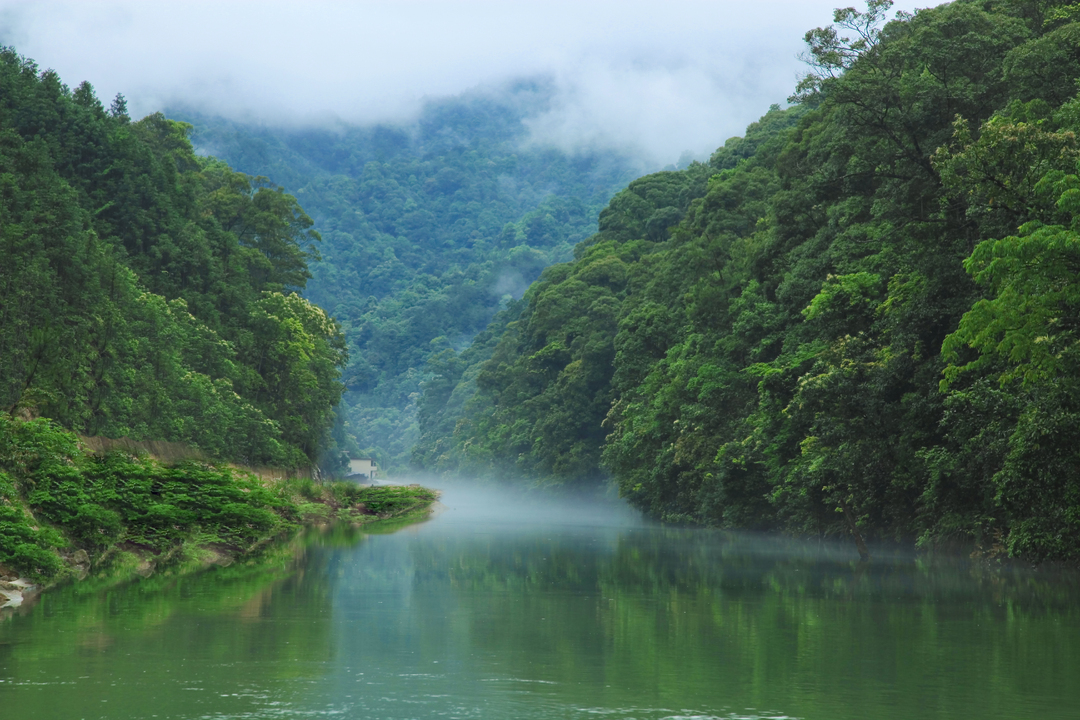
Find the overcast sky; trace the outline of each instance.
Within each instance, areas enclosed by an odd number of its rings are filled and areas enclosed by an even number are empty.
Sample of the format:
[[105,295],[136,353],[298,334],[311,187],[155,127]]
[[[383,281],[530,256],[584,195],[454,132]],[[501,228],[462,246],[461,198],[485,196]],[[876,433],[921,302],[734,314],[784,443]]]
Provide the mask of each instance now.
[[[479,87],[495,87],[514,77],[552,77],[559,92],[552,111],[529,122],[536,138],[572,148],[600,143],[639,150],[653,162],[671,163],[685,150],[705,155],[790,94],[803,66],[797,59],[806,29],[831,23],[832,9],[844,0],[667,1],[609,0],[566,2],[471,2],[408,0],[389,2],[147,2],[0,2],[0,41],[47,68],[54,68],[70,87],[89,79],[106,105],[118,91],[126,94],[133,117],[181,103],[230,117],[279,124],[408,120],[425,97],[447,96]],[[892,11],[937,4],[900,0]]]

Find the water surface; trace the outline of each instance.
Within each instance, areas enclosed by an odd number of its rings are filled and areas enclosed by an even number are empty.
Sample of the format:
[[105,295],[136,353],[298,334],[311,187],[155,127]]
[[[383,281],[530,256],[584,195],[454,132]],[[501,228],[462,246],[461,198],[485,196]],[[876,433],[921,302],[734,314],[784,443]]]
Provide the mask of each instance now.
[[646,526],[628,512],[577,504],[561,507],[518,500],[508,505],[474,493],[449,490],[443,500],[449,508],[429,522],[390,534],[366,535],[341,529],[309,536],[260,566],[236,565],[185,578],[160,577],[104,591],[86,583],[51,592],[26,611],[0,622],[0,709],[18,718],[373,718],[391,720],[438,718],[598,718],[652,720],[667,718],[1074,718],[1080,716],[1080,591],[1075,573],[993,568],[970,563],[881,556],[867,566],[855,562],[852,548],[747,536]]

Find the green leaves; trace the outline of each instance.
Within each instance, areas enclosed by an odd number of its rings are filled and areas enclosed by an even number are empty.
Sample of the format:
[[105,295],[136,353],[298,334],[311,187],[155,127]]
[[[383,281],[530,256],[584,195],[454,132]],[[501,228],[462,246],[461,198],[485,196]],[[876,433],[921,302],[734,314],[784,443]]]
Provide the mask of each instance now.
[[264,394],[261,359],[245,352],[262,331],[278,333],[259,316],[264,293],[303,288],[319,237],[294,197],[264,181],[235,172],[220,162],[197,157],[187,136],[192,127],[155,114],[131,123],[120,95],[107,114],[86,82],[70,94],[51,71],[40,76],[31,63],[4,49],[0,54],[0,324],[0,406],[7,414],[40,413],[86,434],[189,442],[216,457],[295,465],[313,463],[333,421],[332,407],[341,395],[337,369],[345,360],[339,329],[323,314],[294,306],[291,348],[283,349],[267,367],[275,395]]
[[[1019,377],[1026,385],[1064,381],[1078,369],[1077,318],[1080,314],[1080,286],[1076,281],[1080,268],[1080,234],[1065,226],[1043,224],[1036,221],[1024,225],[1019,235],[980,243],[964,265],[976,280],[987,287],[990,297],[978,301],[963,317],[956,332],[948,337],[943,346],[943,355],[950,363],[941,386],[945,391],[963,372],[989,366],[993,357],[1001,358],[1006,368],[999,375],[1002,384]],[[959,365],[960,351],[965,345],[979,351],[980,357]],[[1060,205],[1072,203],[1075,190],[1070,187],[1062,193]],[[1071,180],[1062,180],[1058,187],[1073,185],[1077,178],[1071,175]]]
[[253,478],[238,476],[228,469],[193,463],[165,467],[150,460],[115,453],[100,458],[83,453],[73,435],[44,420],[25,422],[4,419],[0,421],[0,535],[0,562],[46,579],[61,570],[62,564],[52,549],[66,547],[69,540],[89,553],[95,563],[117,542],[133,543],[160,553],[175,549],[195,535],[242,548],[288,527],[275,511],[282,503]]
[[243,380],[242,389],[268,417],[273,417],[281,427],[284,441],[298,448],[309,458],[315,458],[324,441],[324,434],[333,423],[332,409],[339,401],[343,389],[337,378],[348,357],[340,327],[326,312],[294,293],[266,292],[254,306],[249,324],[251,331],[241,348],[240,356],[247,366],[258,370]]
[[828,276],[821,290],[812,300],[802,313],[806,320],[824,322],[830,317],[847,316],[860,309],[871,308],[875,305],[881,289],[881,279],[879,275],[866,272],[861,272],[838,276]]
[[1000,540],[1012,553],[1036,559],[1075,557],[1080,543],[1080,505],[1075,440],[1080,411],[1080,176],[1077,172],[1080,102],[1059,95],[1078,78],[1073,29],[1063,14],[1025,15],[1009,6],[956,2],[882,24],[890,2],[836,11],[835,26],[807,33],[814,73],[797,89],[807,106],[785,111],[776,108],[714,155],[702,187],[688,169],[678,192],[678,174],[660,173],[636,182],[601,214],[599,235],[577,247],[574,263],[548,269],[479,377],[477,403],[465,409],[454,440],[483,467],[513,468],[530,479],[585,466],[594,443],[623,495],[650,515],[667,521],[852,536],[880,541],[921,538],[920,542]]
[[[801,59],[816,69],[802,78],[796,87],[796,92],[788,99],[791,103],[808,101],[818,93],[828,79],[834,79],[854,64],[858,59],[876,46],[880,35],[880,26],[893,4],[893,0],[868,0],[866,12],[860,12],[852,7],[835,9],[833,19],[840,29],[835,26],[820,27],[806,32],[804,39],[808,49]],[[851,37],[840,35],[845,31],[854,33]]]
[[[528,292],[518,320],[512,323],[476,376],[477,396],[463,408],[463,417],[443,444],[452,446],[443,465],[552,485],[589,485],[601,478],[600,453],[609,429],[605,424],[613,398],[612,378],[617,347],[618,322],[627,301],[647,278],[637,272],[639,262],[657,248],[652,239],[666,242],[668,227],[707,186],[710,169],[696,164],[682,173],[667,172],[637,180],[615,198],[600,217],[600,232],[578,247],[576,262],[549,267]],[[655,322],[638,314],[635,319],[660,331]]]

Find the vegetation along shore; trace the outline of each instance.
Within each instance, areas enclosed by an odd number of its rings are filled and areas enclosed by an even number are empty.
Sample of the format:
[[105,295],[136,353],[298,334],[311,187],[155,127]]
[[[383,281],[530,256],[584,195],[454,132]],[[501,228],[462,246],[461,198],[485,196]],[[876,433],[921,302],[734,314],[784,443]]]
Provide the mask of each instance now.
[[100,455],[89,452],[76,435],[45,419],[26,421],[4,419],[0,421],[0,607],[19,605],[30,593],[68,579],[82,579],[91,573],[121,580],[165,570],[183,572],[232,562],[289,536],[303,525],[334,523],[365,525],[381,521],[410,522],[426,516],[437,493],[417,486],[367,487],[348,482],[318,484],[306,477],[266,481],[226,465],[189,461],[169,465],[149,457],[117,452]]
[[[297,476],[269,483],[236,467],[311,468],[323,458],[341,459],[333,431],[347,353],[338,323],[301,296],[320,237],[294,197],[264,179],[235,172],[217,159],[196,156],[185,135],[191,127],[157,114],[132,122],[121,95],[106,110],[88,82],[73,89],[7,47],[0,52],[0,409],[0,605],[19,604],[30,589],[101,571],[123,577],[169,567],[199,567],[253,552],[307,523],[340,520],[355,524],[421,516],[435,497],[426,489],[315,483]],[[156,458],[124,452],[98,452],[102,436],[191,448],[191,458]]]

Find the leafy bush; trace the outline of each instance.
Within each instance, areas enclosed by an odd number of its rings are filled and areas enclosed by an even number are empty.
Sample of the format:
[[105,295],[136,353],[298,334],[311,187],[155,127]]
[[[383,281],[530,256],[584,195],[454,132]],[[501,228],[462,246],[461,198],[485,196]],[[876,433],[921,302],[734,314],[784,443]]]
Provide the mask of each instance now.
[[[194,536],[244,547],[289,527],[275,511],[288,508],[285,503],[250,477],[241,477],[229,469],[188,462],[167,468],[149,459],[114,453],[100,458],[80,452],[75,437],[45,419],[25,423],[5,419],[0,422],[0,466],[10,472],[0,472],[0,562],[40,578],[55,575],[63,565],[52,549],[68,545],[58,530],[32,527],[28,510],[38,520],[62,529],[72,543],[98,557],[118,541],[134,543],[157,552],[167,552]],[[21,496],[15,477],[19,477],[26,496]]]
[[54,575],[63,567],[58,555],[51,551],[52,547],[63,546],[63,539],[53,530],[34,527],[29,516],[17,502],[18,498],[14,479],[6,473],[0,471],[0,563],[35,578]]

